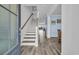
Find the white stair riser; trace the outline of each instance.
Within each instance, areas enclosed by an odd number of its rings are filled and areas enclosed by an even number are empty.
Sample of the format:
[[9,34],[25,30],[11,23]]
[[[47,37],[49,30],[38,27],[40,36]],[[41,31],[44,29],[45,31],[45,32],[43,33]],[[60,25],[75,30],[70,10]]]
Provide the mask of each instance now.
[[27,34],[37,34],[35,33],[24,33]]
[[21,41],[35,41],[35,39],[24,39]]
[[30,36],[23,36],[26,37],[35,37],[37,36],[33,36],[29,35]]
[[21,46],[36,46],[37,47],[38,46],[36,40],[37,42],[36,37],[36,32],[30,32],[26,33],[23,35],[22,36]]
[[31,36],[29,35],[34,36],[37,34],[24,34],[27,36]]
[[21,46],[35,46],[35,43],[21,43]]

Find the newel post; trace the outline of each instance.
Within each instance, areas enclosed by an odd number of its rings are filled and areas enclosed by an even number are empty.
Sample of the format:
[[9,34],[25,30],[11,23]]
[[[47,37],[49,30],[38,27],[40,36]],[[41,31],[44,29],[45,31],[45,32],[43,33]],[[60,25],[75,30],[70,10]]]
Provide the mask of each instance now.
[[38,27],[36,25],[36,35],[35,46],[38,47]]

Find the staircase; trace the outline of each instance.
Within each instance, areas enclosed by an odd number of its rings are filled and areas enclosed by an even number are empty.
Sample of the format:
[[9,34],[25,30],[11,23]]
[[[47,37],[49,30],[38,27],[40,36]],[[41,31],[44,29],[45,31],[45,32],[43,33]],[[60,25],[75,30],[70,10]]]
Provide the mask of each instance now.
[[29,32],[25,34],[23,38],[21,46],[22,45],[35,45],[36,33]]
[[[33,25],[32,26],[30,26],[30,29],[32,29],[32,27],[34,27],[34,30],[35,32],[32,32],[30,31],[29,33],[28,31],[24,31],[23,32],[21,31],[21,46],[34,46],[37,47],[38,46],[38,18],[37,18],[37,10],[32,12],[31,14],[22,27],[20,28],[20,30],[23,30],[26,27],[26,24],[28,24],[29,21],[32,18],[33,21],[35,20],[34,24],[33,24],[33,22],[32,23]],[[25,29],[26,30],[29,28]],[[34,18],[34,16],[36,17]],[[35,25],[34,25],[35,24]]]
[[38,28],[36,26],[36,32],[29,32],[25,33],[23,37],[21,42],[21,46],[36,46],[37,48],[38,44],[38,34],[37,30]]

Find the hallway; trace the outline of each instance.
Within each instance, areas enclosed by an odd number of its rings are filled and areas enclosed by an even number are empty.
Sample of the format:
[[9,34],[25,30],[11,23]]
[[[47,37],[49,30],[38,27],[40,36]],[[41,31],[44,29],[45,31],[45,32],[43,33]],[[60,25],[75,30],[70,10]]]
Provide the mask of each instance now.
[[[58,37],[57,34],[58,36],[58,30],[61,30],[61,21],[60,23],[61,17],[61,4],[48,4],[50,5],[44,4],[34,4],[36,5],[28,4],[10,4],[4,5],[6,4],[0,4],[0,29],[1,27],[0,32],[0,54],[3,55],[22,55],[20,54],[25,55],[59,55],[60,53],[61,52],[57,49],[58,47],[58,46],[56,46],[55,42],[57,42],[56,40],[58,39],[56,38],[55,39],[50,37]],[[48,39],[44,39],[45,36]],[[40,40],[39,42],[39,38],[41,38]],[[61,45],[59,44],[58,44],[57,45]],[[60,46],[59,47],[60,48]]]
[[[55,4],[51,5],[28,5],[24,4],[22,5],[21,6],[21,15],[22,13],[21,20],[21,54],[24,55],[60,55],[60,50],[62,49],[58,50],[60,49],[57,49],[60,44],[56,44],[58,39],[54,37],[59,37],[57,36],[58,34],[58,30],[61,30],[61,20],[60,22],[61,18],[61,7],[60,3],[59,5],[53,5]],[[45,35],[47,39],[42,38],[44,37]],[[39,38],[41,38],[40,40],[39,42]],[[53,37],[55,38],[50,38]],[[46,32],[43,32],[44,31]],[[39,47],[36,47],[37,46]]]
[[28,46],[23,46],[21,47],[21,51],[22,55],[60,55],[60,50],[56,48],[55,42],[56,44],[56,37],[55,39],[51,39],[49,40],[45,39],[44,42],[40,43],[40,40],[39,42],[39,46],[38,47]]

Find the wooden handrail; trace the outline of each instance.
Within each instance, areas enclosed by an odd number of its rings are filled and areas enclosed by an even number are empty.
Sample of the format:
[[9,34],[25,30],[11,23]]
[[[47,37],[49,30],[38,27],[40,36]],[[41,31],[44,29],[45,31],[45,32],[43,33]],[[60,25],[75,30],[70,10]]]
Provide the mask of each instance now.
[[24,24],[20,29],[21,30],[25,27],[30,18],[32,17],[33,13],[29,16],[29,17]]

